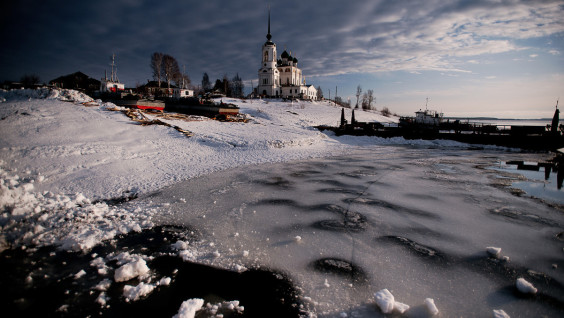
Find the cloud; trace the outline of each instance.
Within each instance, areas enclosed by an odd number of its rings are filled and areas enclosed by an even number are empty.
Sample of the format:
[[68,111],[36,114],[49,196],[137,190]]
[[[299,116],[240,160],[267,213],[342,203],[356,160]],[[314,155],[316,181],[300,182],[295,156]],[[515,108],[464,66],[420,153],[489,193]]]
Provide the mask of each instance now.
[[538,57],[538,54],[530,54],[529,56],[530,58],[534,58]]
[[[433,70],[458,72],[465,71],[455,64],[453,58],[464,57],[476,57],[484,55],[511,52],[525,49],[517,44],[517,40],[544,36],[564,31],[564,25],[559,22],[558,12],[561,12],[562,5],[550,2],[539,2],[535,3],[514,1],[510,2],[502,1],[495,3],[484,1],[447,4],[438,1],[433,3],[426,3],[411,2],[408,6],[398,2],[385,2],[381,5],[370,8],[359,14],[359,18],[338,28],[338,37],[330,33],[326,36],[333,39],[326,44],[313,41],[302,47],[314,49],[305,51],[304,69],[317,75],[406,70],[411,71]],[[314,28],[311,33],[326,33],[320,28]],[[365,16],[373,16],[369,19],[364,19]]]
[[555,49],[552,49],[548,51],[549,54],[554,55],[559,55],[560,53],[561,52]]
[[[0,35],[5,43],[0,51],[0,68],[6,77],[17,78],[28,69],[43,73],[42,80],[48,80],[60,75],[80,70],[94,77],[101,77],[111,54],[117,53],[120,78],[130,84],[150,78],[149,55],[156,51],[170,54],[186,67],[194,82],[199,82],[203,72],[207,72],[212,80],[227,74],[231,76],[238,72],[245,81],[256,78],[260,62],[261,45],[266,41],[267,5],[261,0],[236,1],[162,2],[131,0],[124,2],[103,1],[89,2],[78,1],[64,4],[24,0],[3,2],[0,6]],[[458,73],[469,72],[460,61],[469,58],[468,63],[477,64],[481,56],[523,50],[519,40],[551,35],[564,31],[559,15],[564,7],[560,2],[544,1],[424,1],[311,1],[287,0],[282,3],[273,3],[271,13],[271,32],[279,54],[286,48],[300,60],[299,64],[308,78],[341,74],[404,71],[416,73],[429,70]]]

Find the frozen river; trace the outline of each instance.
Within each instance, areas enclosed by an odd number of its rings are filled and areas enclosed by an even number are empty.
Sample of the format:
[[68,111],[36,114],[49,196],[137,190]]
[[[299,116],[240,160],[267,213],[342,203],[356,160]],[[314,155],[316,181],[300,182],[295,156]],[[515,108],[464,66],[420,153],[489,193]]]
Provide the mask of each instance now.
[[[286,274],[300,291],[297,303],[320,316],[378,316],[379,310],[374,301],[374,293],[385,288],[393,294],[396,300],[409,305],[408,316],[427,316],[423,300],[432,298],[443,317],[466,316],[490,317],[494,309],[503,309],[510,317],[561,316],[564,311],[564,273],[563,211],[552,203],[522,195],[518,196],[508,187],[512,182],[524,180],[516,172],[496,169],[504,160],[543,160],[548,156],[494,151],[454,150],[402,147],[366,147],[345,156],[288,163],[248,167],[221,172],[177,184],[145,199],[164,206],[158,222],[186,226],[197,230],[201,238],[179,253],[186,259],[240,271],[246,268],[267,268]],[[539,290],[533,297],[520,294],[514,286],[518,278],[524,278]],[[486,252],[487,247],[502,248],[498,256],[494,258]]]
[[[62,250],[52,246],[9,249],[0,254],[0,286],[11,286],[0,291],[0,304],[8,312],[17,312],[24,316],[148,316],[173,317],[184,301],[193,300],[199,310],[196,317],[298,317],[384,317],[382,303],[396,309],[393,316],[430,317],[428,302],[432,299],[441,317],[491,317],[496,309],[511,317],[561,317],[564,313],[564,219],[561,190],[556,189],[554,172],[546,182],[543,172],[520,172],[503,162],[514,160],[529,162],[550,160],[550,155],[517,153],[498,150],[468,150],[462,147],[420,146],[379,146],[354,147],[350,154],[335,157],[241,167],[194,178],[128,201],[110,200],[106,203],[83,205],[85,221],[103,209],[116,212],[112,224],[152,215],[152,225],[118,235],[82,251]],[[103,229],[110,220],[92,219],[86,234]],[[376,302],[375,295],[385,289],[394,297],[394,301]],[[521,278],[536,289],[534,295],[516,287]],[[81,208],[76,206],[78,218],[69,224],[81,224]]]

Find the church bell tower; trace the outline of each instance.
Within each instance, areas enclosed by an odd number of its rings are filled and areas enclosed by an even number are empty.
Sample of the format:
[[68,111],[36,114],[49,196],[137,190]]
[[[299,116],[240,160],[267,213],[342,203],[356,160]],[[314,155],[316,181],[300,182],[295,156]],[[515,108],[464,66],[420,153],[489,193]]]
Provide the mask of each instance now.
[[277,58],[276,45],[271,40],[272,36],[270,32],[270,10],[269,8],[268,19],[268,32],[266,36],[267,40],[262,47],[261,67],[258,73],[259,81],[257,89],[258,89],[257,93],[260,95],[271,96],[280,96],[279,85],[279,75],[277,67]]

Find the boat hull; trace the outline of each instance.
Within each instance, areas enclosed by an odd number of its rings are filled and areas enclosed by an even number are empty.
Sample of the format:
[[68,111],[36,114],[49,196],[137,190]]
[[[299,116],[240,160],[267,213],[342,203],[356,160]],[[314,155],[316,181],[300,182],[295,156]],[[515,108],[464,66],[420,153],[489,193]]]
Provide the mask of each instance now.
[[163,111],[165,107],[165,103],[160,101],[144,100],[140,99],[142,100],[118,100],[112,101],[114,104],[125,107],[141,109],[146,110],[154,110]]

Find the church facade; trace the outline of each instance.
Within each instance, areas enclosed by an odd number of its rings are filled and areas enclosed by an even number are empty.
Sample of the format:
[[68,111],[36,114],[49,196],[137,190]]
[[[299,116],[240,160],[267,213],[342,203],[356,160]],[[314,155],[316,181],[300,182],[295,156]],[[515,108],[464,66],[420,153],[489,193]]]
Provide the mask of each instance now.
[[298,59],[285,51],[281,55],[279,60],[277,57],[276,44],[271,41],[270,26],[270,14],[269,12],[267,40],[262,46],[261,63],[261,67],[258,72],[258,85],[255,92],[258,95],[277,98],[295,98],[313,100],[317,100],[317,89],[312,85],[306,85],[301,69],[298,68]]

